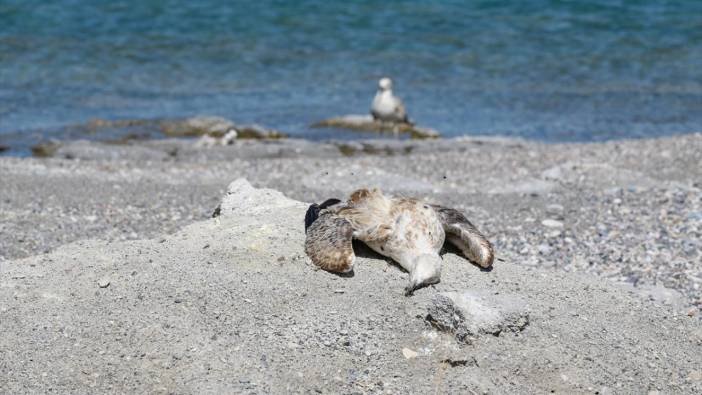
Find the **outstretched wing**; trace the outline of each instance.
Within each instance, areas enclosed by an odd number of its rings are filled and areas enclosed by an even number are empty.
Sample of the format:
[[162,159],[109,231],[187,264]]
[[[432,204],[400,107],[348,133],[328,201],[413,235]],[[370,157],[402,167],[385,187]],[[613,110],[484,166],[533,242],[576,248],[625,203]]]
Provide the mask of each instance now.
[[446,240],[458,248],[466,258],[484,268],[488,268],[493,265],[494,255],[493,246],[485,236],[460,212],[456,210],[437,205],[432,205],[439,216],[446,234]]
[[323,212],[309,226],[306,233],[305,250],[306,254],[310,257],[314,264],[322,269],[333,272],[344,273],[350,272],[353,268],[355,257],[352,244],[353,234],[353,228],[350,222],[342,217],[330,212]]

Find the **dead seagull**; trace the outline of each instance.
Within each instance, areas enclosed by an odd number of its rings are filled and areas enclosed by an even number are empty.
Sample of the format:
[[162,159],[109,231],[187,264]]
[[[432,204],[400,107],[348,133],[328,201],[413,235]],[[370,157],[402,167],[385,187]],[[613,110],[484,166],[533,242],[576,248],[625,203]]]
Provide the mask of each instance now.
[[405,109],[404,105],[399,97],[395,96],[392,91],[392,80],[386,77],[379,80],[379,87],[371,106],[371,113],[374,119],[380,121],[398,123],[404,123],[411,124]]
[[484,268],[492,267],[494,252],[491,244],[462,213],[454,209],[426,203],[418,199],[401,197],[387,197],[378,190],[360,189],[351,194],[347,202],[330,199],[321,204],[312,204],[306,213],[305,224],[306,237],[305,252],[318,267],[331,272],[347,273],[353,270],[355,256],[352,245],[352,239],[358,239],[380,254],[391,258],[398,263],[410,274],[406,294],[410,295],[415,289],[439,282],[442,259],[439,254],[446,240],[459,249],[464,257]]

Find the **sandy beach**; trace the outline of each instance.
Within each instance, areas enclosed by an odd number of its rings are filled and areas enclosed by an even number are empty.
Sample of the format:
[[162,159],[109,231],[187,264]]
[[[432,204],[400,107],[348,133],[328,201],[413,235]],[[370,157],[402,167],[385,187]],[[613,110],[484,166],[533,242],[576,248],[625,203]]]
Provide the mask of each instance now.
[[[702,134],[675,137],[576,144],[542,144],[522,140],[478,137],[419,141],[386,140],[316,143],[301,140],[239,141],[228,147],[197,148],[192,140],[167,139],[118,145],[79,141],[65,143],[49,158],[0,158],[0,243],[2,338],[0,350],[0,392],[231,392],[418,393],[452,391],[471,392],[696,393],[702,384],[701,330],[702,286]],[[400,295],[407,274],[376,256],[362,257],[355,277],[343,278],[314,270],[302,251],[304,210],[307,204],[345,195],[360,186],[376,186],[391,194],[417,196],[459,208],[493,240],[498,258],[494,271],[485,273],[451,255],[440,285],[421,290],[411,299]],[[474,329],[467,344],[451,336],[459,330],[427,319],[443,295],[453,292],[483,293],[496,311],[513,310],[529,323],[514,330],[514,314],[505,314],[499,336]],[[238,210],[218,220],[210,217],[232,181],[242,178],[254,187],[239,192]]]
[[486,138],[465,138],[423,141],[372,140],[356,142],[312,143],[304,140],[242,141],[227,147],[198,148],[189,140],[158,140],[116,145],[79,141],[64,144],[51,159],[0,158],[4,182],[1,197],[3,233],[0,258],[7,260],[43,253],[63,244],[85,238],[113,240],[141,239],[172,233],[188,223],[209,218],[229,182],[241,176],[257,186],[275,189],[294,199],[312,203],[331,197],[342,197],[360,187],[378,187],[391,194],[414,195],[461,208],[488,232],[503,257],[526,265],[550,267],[567,271],[583,271],[634,284],[659,284],[684,293],[691,304],[701,304],[702,270],[699,266],[702,205],[700,193],[702,178],[702,135],[696,134],[677,137],[589,144],[541,144],[512,139]]
[[[255,2],[126,0],[117,2],[55,1],[0,1],[0,394],[590,394],[702,394],[702,2],[507,0],[485,2],[423,1],[260,0]],[[312,205],[340,198],[329,210]]]

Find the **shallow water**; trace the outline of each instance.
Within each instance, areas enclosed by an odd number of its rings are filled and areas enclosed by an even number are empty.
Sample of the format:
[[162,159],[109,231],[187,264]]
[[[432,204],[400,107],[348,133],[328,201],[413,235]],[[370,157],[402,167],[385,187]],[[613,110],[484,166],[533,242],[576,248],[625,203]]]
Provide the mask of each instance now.
[[564,1],[548,0],[518,1],[295,1],[139,1],[89,2],[74,0],[1,0],[0,5],[0,143],[11,145],[32,130],[32,136],[65,135],[66,125],[83,123],[92,118],[165,118],[201,114],[222,115],[240,123],[258,123],[306,138],[328,138],[336,133],[309,129],[309,123],[334,115],[367,112],[378,78],[387,74],[395,80],[397,93],[404,98],[413,120],[449,135],[471,134],[512,135],[551,141],[586,141],[702,131],[702,1]]

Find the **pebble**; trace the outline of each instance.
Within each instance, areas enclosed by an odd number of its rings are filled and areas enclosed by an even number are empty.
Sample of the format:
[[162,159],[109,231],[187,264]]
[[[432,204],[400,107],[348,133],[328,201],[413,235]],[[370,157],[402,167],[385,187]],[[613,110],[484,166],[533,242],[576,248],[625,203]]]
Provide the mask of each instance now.
[[553,248],[547,244],[540,244],[538,247],[538,252],[542,255],[549,255],[553,250]]
[[687,377],[687,380],[692,381],[702,381],[702,370],[694,370],[690,372]]
[[541,222],[544,226],[552,228],[561,228],[564,226],[563,222],[557,220],[551,219],[546,219]]
[[563,216],[564,212],[564,208],[562,205],[558,204],[549,204],[546,208],[546,213],[549,213],[548,214],[559,218]]
[[110,280],[106,278],[101,278],[103,279],[98,280],[98,286],[101,288],[107,288],[110,284]]
[[562,234],[563,233],[559,230],[555,230],[546,234],[547,237],[550,238],[557,238],[561,236]]
[[546,170],[541,173],[542,177],[548,180],[560,180],[562,177],[562,172],[560,167],[556,166],[557,167],[553,167]]
[[402,353],[406,359],[412,359],[417,357],[418,355],[419,354],[415,351],[406,347],[402,349]]

